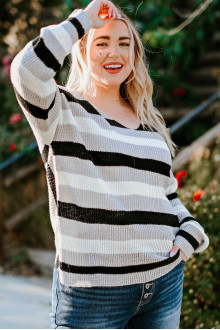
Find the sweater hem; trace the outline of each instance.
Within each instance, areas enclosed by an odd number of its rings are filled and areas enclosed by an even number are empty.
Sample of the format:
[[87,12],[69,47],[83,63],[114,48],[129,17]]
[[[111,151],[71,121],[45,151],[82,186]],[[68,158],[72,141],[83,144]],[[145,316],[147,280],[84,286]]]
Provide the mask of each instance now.
[[176,256],[178,255],[177,259],[167,265],[147,271],[130,273],[120,274],[105,274],[101,273],[91,274],[83,274],[71,273],[64,271],[60,269],[57,261],[56,266],[58,270],[59,275],[59,279],[62,285],[72,287],[111,287],[120,286],[131,285],[149,282],[165,275],[168,273],[180,263],[183,261],[183,260],[179,252],[179,250]]

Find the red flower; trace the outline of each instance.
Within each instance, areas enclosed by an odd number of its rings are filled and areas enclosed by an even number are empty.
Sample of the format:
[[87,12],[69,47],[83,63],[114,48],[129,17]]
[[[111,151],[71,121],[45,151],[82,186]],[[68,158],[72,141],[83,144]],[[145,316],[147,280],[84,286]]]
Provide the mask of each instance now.
[[11,116],[9,120],[10,124],[12,125],[18,122],[22,122],[23,120],[23,118],[21,114],[17,113],[12,115]]
[[178,188],[182,189],[180,188],[182,188],[182,184],[183,184],[185,180],[182,179],[182,178],[187,176],[187,172],[183,170],[178,172],[177,172],[175,176],[175,177],[177,180],[178,184]]
[[204,192],[204,191],[200,189],[196,191],[193,196],[193,200],[196,201],[200,200],[200,199]]
[[2,60],[2,64],[5,66],[9,65],[11,63],[12,57],[9,53],[8,55],[4,56]]
[[5,68],[3,69],[6,75],[6,76],[10,77],[11,64],[10,66],[10,64],[3,67]]
[[17,148],[16,144],[11,144],[10,146],[10,150],[13,151]]
[[2,60],[2,63],[4,67],[4,69],[3,69],[6,75],[6,76],[10,77],[10,71],[11,67],[12,55],[8,54],[9,55],[4,56]]
[[186,92],[187,91],[183,88],[177,88],[173,90],[173,95],[176,96],[182,96],[180,97],[185,96]]

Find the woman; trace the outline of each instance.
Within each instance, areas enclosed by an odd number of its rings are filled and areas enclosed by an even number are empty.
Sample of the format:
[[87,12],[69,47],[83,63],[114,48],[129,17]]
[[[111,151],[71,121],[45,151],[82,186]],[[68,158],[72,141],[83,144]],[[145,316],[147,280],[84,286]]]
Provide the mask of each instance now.
[[[18,101],[32,129],[45,165],[48,187],[50,215],[55,236],[56,256],[53,278],[51,328],[101,328],[178,328],[181,309],[184,265],[193,253],[205,250],[209,244],[209,240],[202,227],[182,204],[176,193],[177,182],[171,170],[172,158],[176,146],[172,140],[163,118],[152,102],[153,85],[148,72],[140,36],[129,18],[110,1],[93,0],[84,10],[78,8],[62,23],[41,28],[40,36],[27,44],[13,60],[11,68],[11,78]],[[65,58],[72,52],[72,64],[66,87],[57,85],[53,77],[61,67]]]

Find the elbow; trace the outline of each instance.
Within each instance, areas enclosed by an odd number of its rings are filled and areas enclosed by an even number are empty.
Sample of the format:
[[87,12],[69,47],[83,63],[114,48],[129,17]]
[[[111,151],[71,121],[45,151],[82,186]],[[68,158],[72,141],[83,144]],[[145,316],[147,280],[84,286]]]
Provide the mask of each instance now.
[[18,80],[21,79],[21,74],[22,74],[21,70],[21,66],[19,62],[18,57],[19,54],[17,54],[14,58],[11,63],[10,72],[10,79],[13,86],[16,87]]

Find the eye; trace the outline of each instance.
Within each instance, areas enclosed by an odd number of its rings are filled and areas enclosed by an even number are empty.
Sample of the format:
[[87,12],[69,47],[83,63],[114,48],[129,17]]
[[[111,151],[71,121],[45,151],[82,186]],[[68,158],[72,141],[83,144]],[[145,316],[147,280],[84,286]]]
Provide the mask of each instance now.
[[[101,43],[97,44],[97,46],[99,46],[108,45],[105,43]],[[120,43],[120,45],[130,46],[130,44],[126,43]]]

